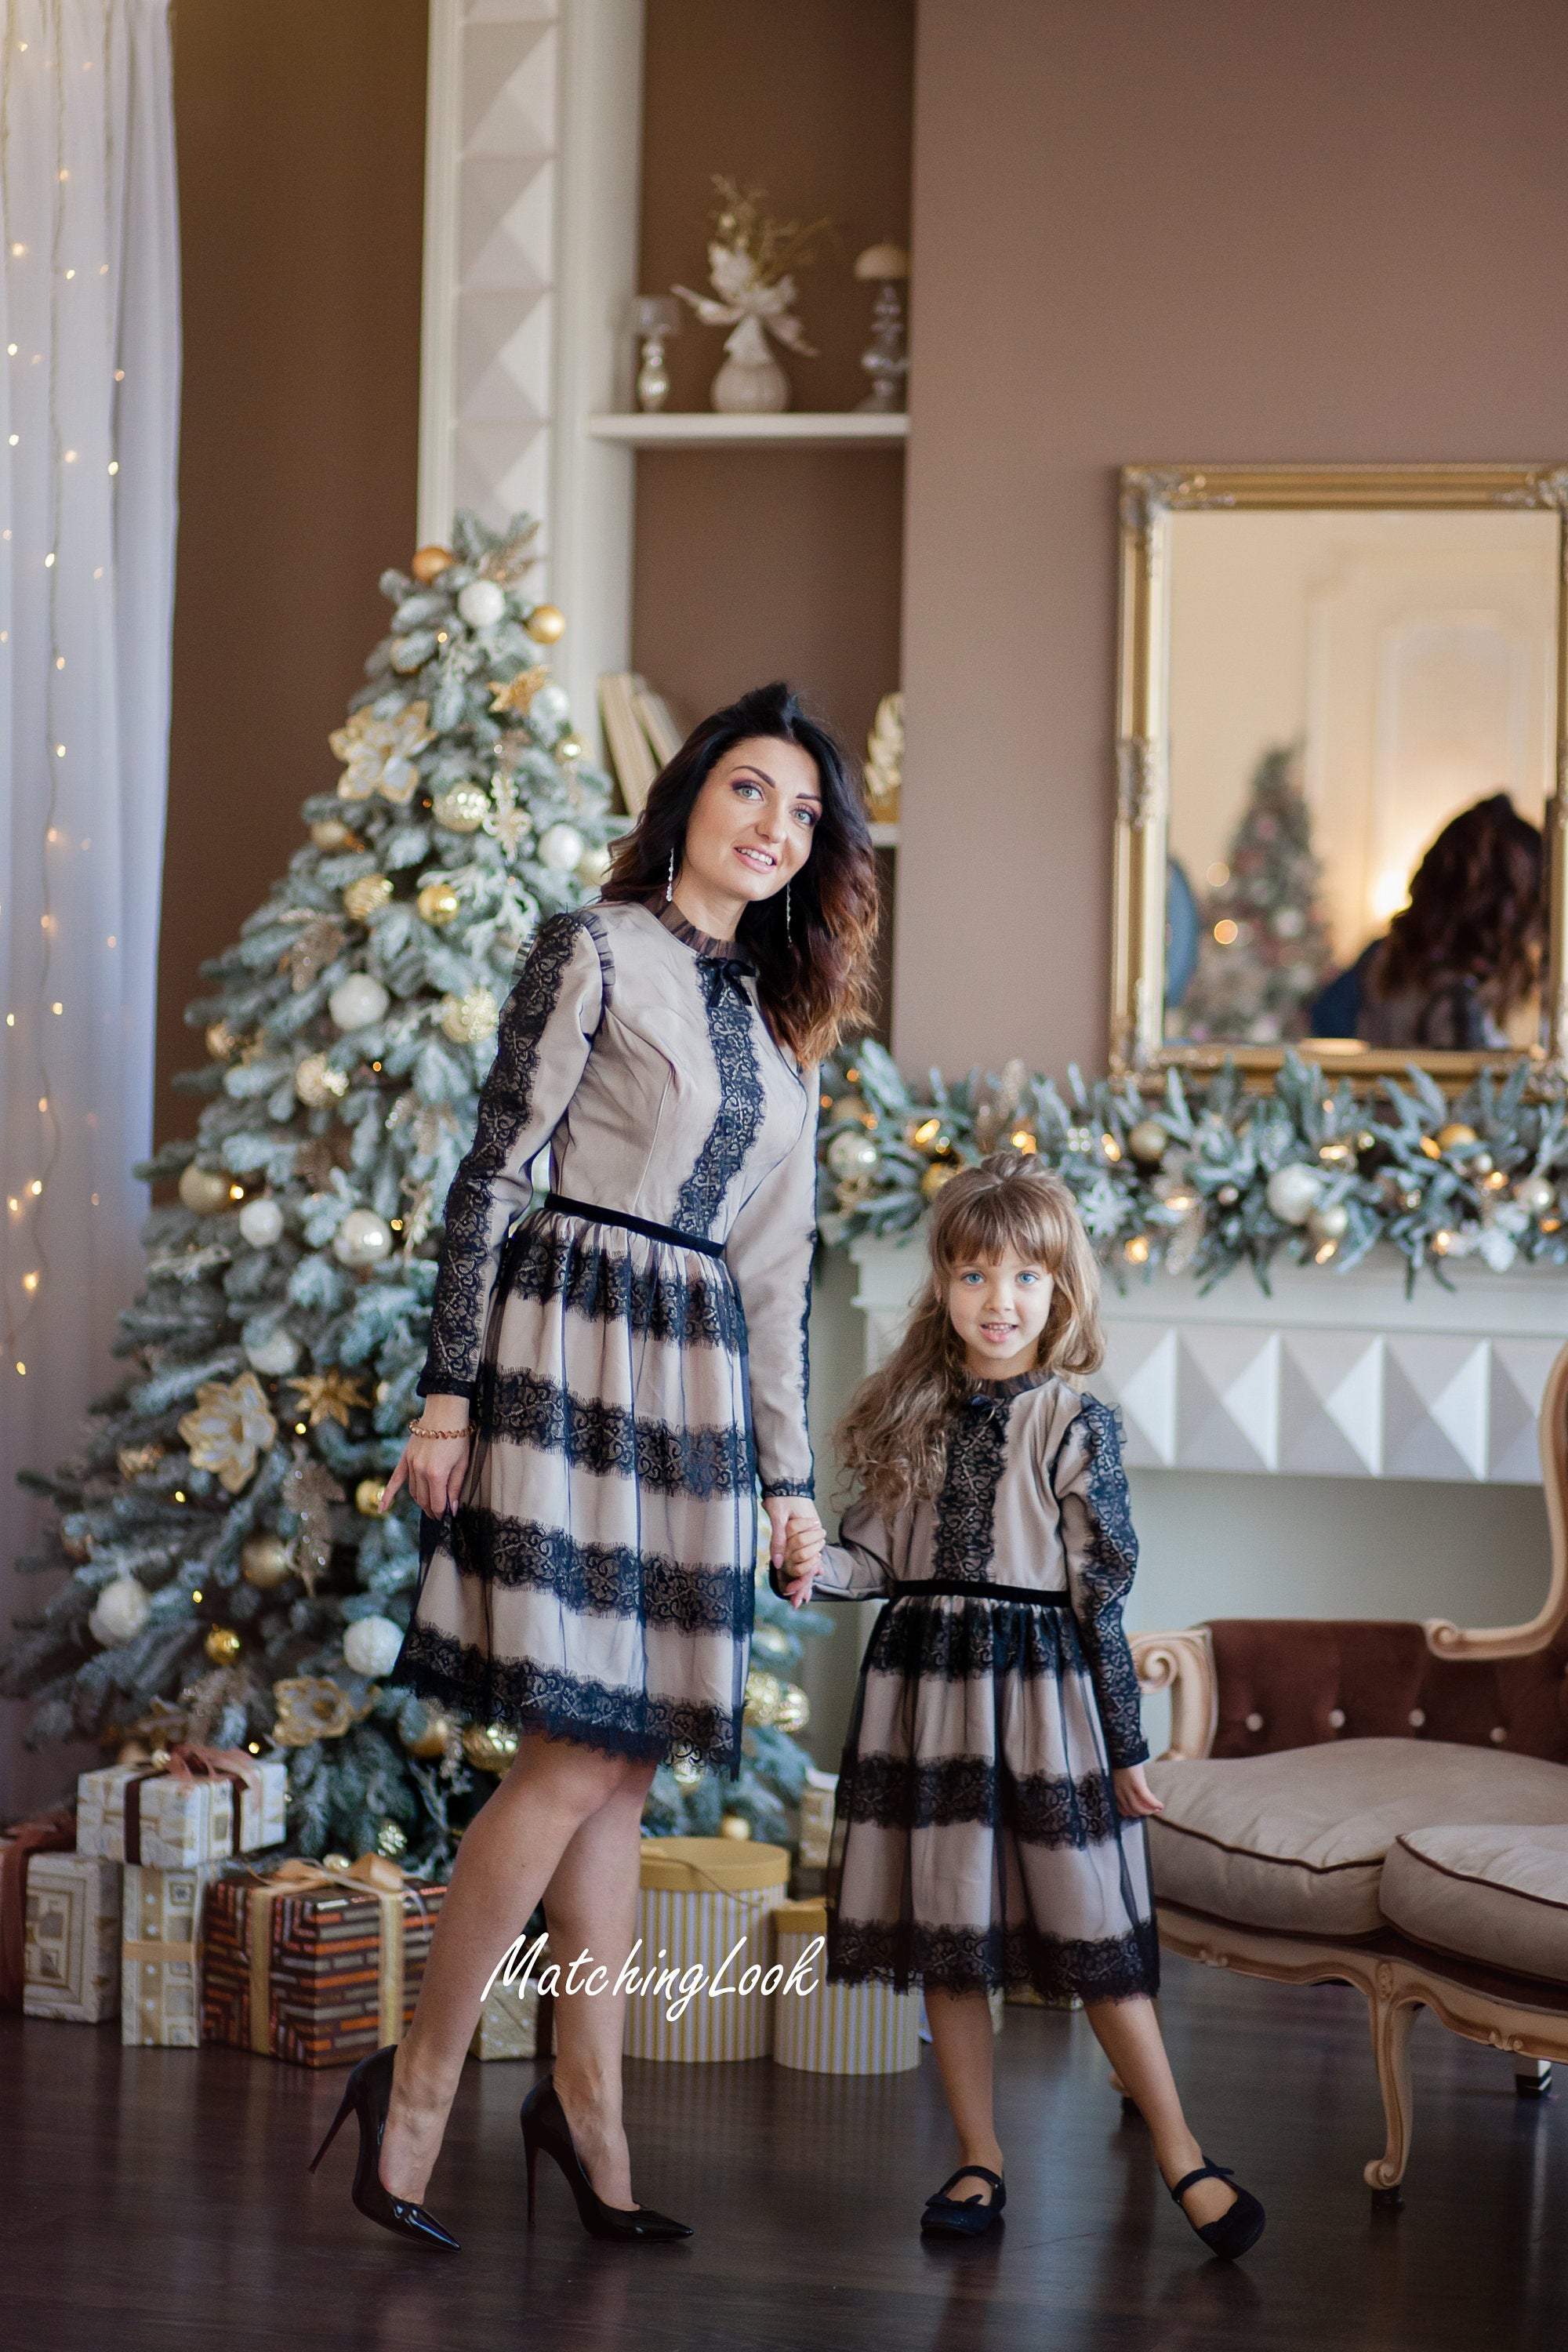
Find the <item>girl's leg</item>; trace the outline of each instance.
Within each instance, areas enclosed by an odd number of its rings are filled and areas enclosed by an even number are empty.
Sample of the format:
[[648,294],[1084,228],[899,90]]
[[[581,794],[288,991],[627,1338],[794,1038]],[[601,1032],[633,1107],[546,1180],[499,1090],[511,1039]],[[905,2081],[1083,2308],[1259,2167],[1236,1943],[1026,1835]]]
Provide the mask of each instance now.
[[[626,1770],[625,1760],[569,1742],[528,1733],[506,1774],[464,1832],[437,1924],[413,2019],[395,2059],[393,2086],[380,2162],[381,2181],[395,2196],[422,2200],[441,2142],[488,1979],[526,1924],[563,1853],[584,1822],[616,1793]],[[632,1898],[636,1890],[636,1858],[629,1864]]]
[[[628,1762],[613,1794],[578,1827],[543,1892],[552,1958],[564,1969],[584,1951],[593,1964],[578,1969],[576,1992],[557,1991],[552,2011],[556,2049],[555,2086],[581,2160],[596,2191],[605,2202],[626,2210],[633,2205],[629,2157],[622,2121],[622,2049],[626,1992],[615,1987],[636,1941],[642,1810],[656,1768],[653,1763]],[[606,1971],[603,1990],[584,1990],[595,1968]]]
[[[1004,2168],[1003,2154],[995,2135],[993,2101],[994,2036],[986,1996],[978,1990],[959,1993],[927,1988],[925,2004],[933,2047],[964,2165],[980,2165],[1000,2175]],[[949,2195],[989,2204],[994,2194],[989,2184],[977,2178],[955,2181]]]
[[[1205,2157],[1186,2121],[1173,2076],[1152,2000],[1142,1997],[1085,2004],[1091,2027],[1120,2080],[1138,2105],[1149,2127],[1160,2168],[1168,2187],[1202,2164]],[[1195,2185],[1182,2200],[1184,2211],[1200,2228],[1218,2219],[1236,2200],[1236,2191],[1229,2182],[1210,2178]]]

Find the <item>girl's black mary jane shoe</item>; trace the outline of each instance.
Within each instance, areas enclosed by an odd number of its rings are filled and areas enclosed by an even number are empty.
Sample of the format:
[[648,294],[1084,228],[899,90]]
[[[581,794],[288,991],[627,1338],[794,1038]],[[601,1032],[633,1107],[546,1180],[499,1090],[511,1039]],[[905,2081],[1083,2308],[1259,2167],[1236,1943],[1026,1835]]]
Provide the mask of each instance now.
[[[929,2237],[975,2238],[1000,2225],[1006,2191],[1001,2176],[986,2168],[973,2165],[960,2168],[926,2201],[921,2223],[921,2234]],[[949,2193],[958,2182],[972,2178],[989,2185],[990,2196],[954,2198]]]
[[1211,2223],[1199,2225],[1187,2215],[1189,2225],[1216,2257],[1235,2259],[1249,2250],[1262,2233],[1266,2218],[1264,2207],[1257,2198],[1235,2181],[1232,2169],[1207,2162],[1184,2176],[1171,2189],[1173,2199],[1181,2206],[1184,2191],[1206,2177],[1231,2180],[1235,2192],[1235,2202]]

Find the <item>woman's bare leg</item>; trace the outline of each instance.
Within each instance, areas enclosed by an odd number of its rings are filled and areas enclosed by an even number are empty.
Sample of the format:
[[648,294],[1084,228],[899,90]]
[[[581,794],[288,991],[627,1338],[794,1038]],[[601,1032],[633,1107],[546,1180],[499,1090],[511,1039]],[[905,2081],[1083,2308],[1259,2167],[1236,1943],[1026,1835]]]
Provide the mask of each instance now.
[[[1204,2162],[1203,2153],[1186,2121],[1173,2076],[1152,2000],[1143,1998],[1086,2003],[1086,2014],[1119,2079],[1138,2105],[1149,2127],[1160,2168],[1168,2187]],[[1197,2184],[1183,2200],[1183,2209],[1200,2228],[1219,2218],[1237,2200],[1232,2184],[1210,2178]]]
[[[618,1790],[626,1769],[624,1760],[574,1743],[527,1734],[506,1774],[464,1832],[437,1924],[414,2017],[397,2052],[380,2167],[381,2180],[393,2195],[423,2200],[490,1974],[524,1927],[554,1869],[583,1822]],[[636,1860],[629,1865],[635,1902]]]
[[[563,1970],[582,1952],[591,1962],[578,1970],[575,1992],[558,1990],[554,2001],[555,2085],[579,2155],[596,2191],[606,2203],[625,2209],[633,2206],[630,2165],[622,2116],[622,2051],[626,1992],[615,1987],[636,1942],[642,1811],[656,1766],[629,1762],[618,1788],[577,1828],[543,1893],[552,1958]],[[597,1968],[606,1972],[603,1988],[591,1992],[583,1989]]]
[[[995,2135],[994,2115],[994,2034],[987,1998],[980,1991],[957,1993],[927,1988],[924,1998],[933,2047],[964,2165],[980,2165],[1000,2175],[1004,2168],[1003,2153]],[[977,2179],[955,2180],[951,2195],[988,2204],[994,2195],[989,2184]]]

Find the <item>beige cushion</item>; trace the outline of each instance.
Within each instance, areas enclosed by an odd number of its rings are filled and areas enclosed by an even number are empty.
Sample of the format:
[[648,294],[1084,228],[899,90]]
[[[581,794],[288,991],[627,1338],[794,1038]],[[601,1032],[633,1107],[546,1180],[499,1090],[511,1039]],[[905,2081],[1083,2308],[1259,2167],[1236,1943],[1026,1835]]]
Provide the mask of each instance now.
[[1467,1745],[1389,1737],[1353,1738],[1251,1758],[1152,1764],[1147,1774],[1166,1811],[1149,1820],[1152,1868],[1158,1897],[1245,1925],[1330,1937],[1364,1937],[1383,1925],[1378,1891],[1384,1858],[1399,1835],[1438,1826],[1489,1823],[1553,1824],[1568,1820],[1568,1767]]
[[1517,1824],[1445,1826],[1405,1832],[1390,1846],[1381,1882],[1381,1905],[1386,1919],[1404,1933],[1437,1949],[1557,1983],[1568,1983],[1568,1825],[1521,1830]]

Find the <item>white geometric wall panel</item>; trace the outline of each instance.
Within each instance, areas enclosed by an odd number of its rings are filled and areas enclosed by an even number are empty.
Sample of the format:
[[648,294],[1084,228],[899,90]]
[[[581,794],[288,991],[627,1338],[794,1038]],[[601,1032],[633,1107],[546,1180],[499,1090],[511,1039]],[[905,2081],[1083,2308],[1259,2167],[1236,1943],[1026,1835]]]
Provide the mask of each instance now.
[[[1340,1276],[1311,1267],[1277,1267],[1269,1297],[1240,1269],[1203,1298],[1191,1280],[1158,1272],[1119,1293],[1108,1280],[1101,1297],[1108,1357],[1089,1385],[1123,1412],[1129,1465],[1237,1472],[1539,1485],[1536,1420],[1548,1370],[1568,1333],[1568,1270],[1537,1266],[1498,1276],[1469,1260],[1451,1265],[1452,1291],[1426,1277],[1407,1299],[1401,1261],[1374,1257]],[[857,1302],[867,1313],[867,1368],[885,1358],[926,1264],[921,1244],[865,1240],[851,1245],[860,1278]]]

